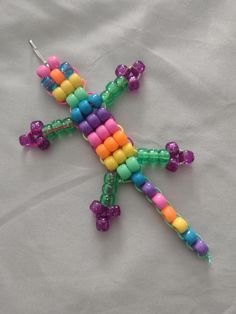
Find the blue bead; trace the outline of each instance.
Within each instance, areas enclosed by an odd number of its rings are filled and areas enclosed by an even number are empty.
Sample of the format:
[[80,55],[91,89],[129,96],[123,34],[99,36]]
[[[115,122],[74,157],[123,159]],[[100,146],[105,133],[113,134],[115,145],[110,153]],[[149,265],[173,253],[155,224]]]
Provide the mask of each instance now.
[[87,100],[84,100],[79,103],[79,108],[83,115],[88,116],[91,112],[92,114],[93,110],[91,106]]
[[75,71],[71,68],[67,70],[64,72],[64,74],[65,78],[69,78],[74,72]]
[[146,179],[144,175],[140,172],[135,172],[137,173],[133,173],[131,177],[132,182],[137,186],[140,186],[145,183]]
[[71,112],[71,119],[76,122],[79,123],[83,121],[84,119],[84,118],[79,108],[77,107],[76,107],[72,109]]
[[59,70],[64,73],[67,69],[71,68],[71,65],[67,62],[65,62],[61,64],[60,63]]
[[196,242],[198,238],[196,233],[190,228],[188,228],[186,232],[181,235],[184,240],[191,246],[192,245]]
[[41,83],[46,90],[50,92],[52,92],[57,86],[57,84],[51,79],[53,78],[46,76],[48,77],[43,78],[41,81]]
[[102,104],[102,99],[100,95],[96,94],[91,94],[89,95],[88,96],[88,100],[92,105],[92,106],[96,108],[100,108]]

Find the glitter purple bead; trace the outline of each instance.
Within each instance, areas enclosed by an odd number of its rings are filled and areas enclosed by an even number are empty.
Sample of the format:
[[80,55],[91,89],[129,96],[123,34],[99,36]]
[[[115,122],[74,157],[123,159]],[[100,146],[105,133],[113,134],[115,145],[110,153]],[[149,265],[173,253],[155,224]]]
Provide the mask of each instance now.
[[104,232],[108,230],[109,228],[109,222],[108,218],[103,217],[99,217],[98,219],[97,217],[96,223],[96,227],[98,231],[100,231]]
[[31,131],[33,135],[42,135],[42,129],[44,125],[42,121],[32,121],[31,124],[30,129],[31,127]]
[[95,200],[91,203],[90,208],[90,210],[96,215],[102,214],[106,209],[104,205],[100,204],[102,203],[96,200]]
[[166,167],[166,169],[172,172],[176,172],[178,168],[179,164],[178,160],[175,158],[171,158]]
[[41,136],[37,138],[36,141],[36,145],[37,145],[39,149],[44,150],[48,149],[50,145],[50,143],[45,137]]
[[194,153],[191,151],[181,151],[179,154],[179,162],[184,164],[187,165],[193,162],[194,160]]
[[133,66],[140,74],[144,72],[145,68],[145,66],[143,62],[139,60],[137,61],[133,64]]
[[172,157],[179,153],[179,148],[177,143],[175,142],[168,142],[165,147],[168,152],[169,152],[171,157]]
[[131,76],[133,77],[129,78],[128,84],[129,90],[134,91],[132,90],[137,90],[139,87],[139,81],[135,76]]
[[128,69],[129,68],[125,65],[123,64],[119,64],[121,65],[118,65],[115,71],[116,76],[125,76]]

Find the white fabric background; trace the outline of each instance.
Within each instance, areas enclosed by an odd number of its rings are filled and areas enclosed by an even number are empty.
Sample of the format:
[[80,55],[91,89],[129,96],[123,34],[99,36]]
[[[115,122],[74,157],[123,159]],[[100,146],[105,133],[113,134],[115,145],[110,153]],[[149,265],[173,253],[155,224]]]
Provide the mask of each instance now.
[[[0,250],[0,314],[92,314],[134,314],[174,313],[191,314],[236,314],[235,294],[236,290],[235,176],[236,58],[236,2],[231,0],[87,1],[18,1],[0,1],[0,46],[1,133]],[[34,39],[46,57],[54,54],[76,66],[88,83],[89,90],[101,92],[108,81],[114,78],[114,69],[118,63],[130,64],[140,58],[147,65],[139,93],[126,93],[115,103],[113,112],[137,146],[158,147],[174,139],[184,148],[193,150],[197,156],[193,166],[172,174],[160,169],[145,171],[179,211],[210,246],[213,258],[211,266],[199,259],[184,246],[173,231],[167,228],[153,208],[132,186],[121,186],[117,200],[122,209],[122,216],[113,223],[109,232],[103,234],[96,232],[94,218],[88,209],[90,202],[99,197],[103,179],[104,169],[79,134],[56,141],[49,151],[25,151],[18,143],[18,136],[28,130],[30,121],[37,119],[47,122],[68,115],[66,108],[60,107],[46,94],[34,72],[39,63],[26,42],[30,37]]]

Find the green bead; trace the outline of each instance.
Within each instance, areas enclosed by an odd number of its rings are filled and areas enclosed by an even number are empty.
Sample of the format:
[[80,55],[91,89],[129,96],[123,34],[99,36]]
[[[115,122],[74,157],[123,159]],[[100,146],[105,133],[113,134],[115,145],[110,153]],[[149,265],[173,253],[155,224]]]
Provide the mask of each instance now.
[[122,91],[120,87],[113,81],[109,82],[106,86],[106,89],[109,93],[115,97],[117,97]]
[[53,129],[57,136],[58,135],[64,133],[62,127],[62,121],[60,120],[56,120],[51,122],[52,126]]
[[147,164],[149,160],[149,154],[148,150],[144,148],[141,148],[137,150],[137,158],[139,163],[143,164]]
[[43,127],[42,131],[45,137],[49,140],[51,140],[55,138],[56,136],[55,132],[53,132],[53,129],[51,124],[47,124]]
[[67,104],[72,108],[78,105],[79,103],[78,99],[73,93],[69,95],[66,99]]
[[129,169],[126,164],[121,164],[123,165],[119,165],[117,169],[117,173],[118,173],[122,180],[126,180],[129,179],[132,174],[130,170]]
[[112,104],[114,100],[114,98],[109,91],[105,90],[107,91],[102,92],[101,95],[103,102],[106,106],[108,106]]
[[81,87],[77,88],[74,92],[75,96],[77,97],[79,102],[88,98],[88,95],[86,91]]
[[157,149],[151,149],[148,151],[149,157],[149,162],[152,164],[158,164],[159,160],[159,154]]
[[70,133],[74,132],[76,128],[75,127],[70,117],[66,118],[62,120],[63,129],[65,133]]
[[129,157],[126,161],[126,165],[127,165],[129,169],[132,173],[135,172],[139,171],[140,169],[141,168],[139,163],[138,162],[136,157]]
[[116,84],[123,90],[128,88],[128,83],[127,79],[123,76],[119,76],[121,77],[117,77],[115,80]]
[[160,149],[158,152],[159,158],[159,162],[162,167],[165,167],[169,161],[170,157],[170,155],[168,151],[164,149]]
[[116,186],[112,185],[114,184],[109,184],[105,183],[102,188],[102,192],[109,195],[114,194],[116,191]]
[[100,202],[105,206],[110,206],[114,205],[115,201],[115,200],[114,196],[111,196],[106,194],[102,194],[100,198]]

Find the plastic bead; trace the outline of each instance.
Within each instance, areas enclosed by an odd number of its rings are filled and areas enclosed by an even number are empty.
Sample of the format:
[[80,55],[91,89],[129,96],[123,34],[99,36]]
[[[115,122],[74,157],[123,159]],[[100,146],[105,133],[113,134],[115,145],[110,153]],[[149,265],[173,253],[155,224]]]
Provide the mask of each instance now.
[[142,192],[151,199],[157,192],[155,187],[151,182],[147,181],[141,186],[141,188]]
[[160,165],[163,167],[165,167],[168,163],[170,159],[170,154],[167,150],[161,149],[158,151],[159,161]]
[[177,215],[176,212],[173,207],[172,207],[168,205],[164,207],[161,211],[163,217],[168,223],[172,223],[175,219]]
[[42,129],[44,125],[43,122],[38,120],[39,121],[32,121],[30,127],[31,131],[33,135],[41,135],[42,133]]
[[131,177],[132,182],[137,186],[139,187],[140,186],[144,184],[146,180],[145,176],[140,172],[136,172],[138,173],[133,173]]
[[87,121],[83,121],[79,124],[79,128],[82,133],[86,136],[88,136],[91,132],[92,134],[93,130],[89,123]]
[[137,68],[137,70],[140,74],[144,72],[145,68],[145,66],[143,62],[139,60],[137,61],[133,64],[133,66],[136,70]]
[[187,229],[188,228],[188,224],[185,219],[184,219],[181,217],[177,217],[172,223],[172,225],[176,231],[180,233],[180,234],[184,233]]
[[128,88],[128,83],[127,79],[123,76],[121,76],[117,78],[116,77],[115,81],[117,85],[118,86],[124,90]]
[[106,168],[110,171],[113,171],[117,169],[118,165],[114,158],[115,157],[110,156],[108,157],[104,160],[104,164]]
[[184,164],[187,165],[188,165],[194,161],[194,155],[192,151],[181,151],[179,154],[179,162]]
[[62,71],[65,77],[68,78],[74,73],[74,71],[72,67],[68,62],[66,62],[62,63],[59,67],[59,70]]
[[66,101],[68,105],[72,108],[78,106],[79,102],[78,98],[72,93],[68,96],[67,95]]
[[111,118],[107,120],[104,124],[108,131],[112,134],[113,134],[120,129],[119,127],[113,118]]
[[48,65],[49,64],[51,70],[52,70],[56,68],[60,65],[61,62],[60,61],[57,57],[53,55],[54,56],[50,56],[47,60]]
[[208,250],[209,250],[207,245],[200,239],[198,239],[192,246],[193,250],[197,252],[199,256],[203,256],[207,254]]
[[47,139],[42,136],[38,137],[36,140],[36,144],[39,149],[44,150],[48,149],[50,145],[50,143]]
[[71,118],[69,117],[66,118],[62,120],[62,124],[64,128],[65,133],[70,133],[74,132],[76,128],[75,127]]
[[95,200],[91,203],[90,207],[89,207],[92,212],[96,215],[102,214],[104,212],[105,208],[106,207],[99,202],[100,201]]
[[117,169],[117,172],[121,178],[122,180],[126,180],[130,178],[132,174],[126,164],[124,164],[120,165]]
[[116,76],[121,76],[125,75],[128,69],[129,68],[125,65],[123,64],[119,64],[121,65],[118,65],[115,71]]
[[58,85],[53,81],[51,77],[47,76],[48,77],[43,78],[41,82],[42,86],[49,92],[52,92]]
[[115,159],[118,164],[122,164],[126,159],[126,156],[122,149],[120,149],[116,150],[113,154],[114,159]]
[[177,158],[171,158],[166,166],[166,169],[172,172],[176,172],[178,168],[179,164],[177,160],[175,159]]
[[87,99],[88,97],[87,93],[86,92],[82,87],[78,87],[74,92],[75,96],[78,98],[79,102],[80,102]]
[[96,148],[96,147],[102,143],[102,141],[101,140],[95,132],[93,132],[89,134],[87,138],[92,147]]
[[105,105],[109,105],[112,104],[112,103],[114,99],[114,98],[110,92],[106,90],[107,91],[102,92],[100,96],[101,96],[102,100],[102,101]]
[[123,147],[122,145],[122,149],[127,157],[135,156],[137,152],[136,150],[131,143],[129,143],[125,144]]
[[83,115],[86,116],[87,116],[93,112],[93,110],[91,106],[87,100],[84,100],[79,103],[79,108]]
[[191,229],[193,228],[188,228],[187,231],[185,231],[182,235],[183,239],[191,246],[197,241],[197,234]]
[[104,125],[100,125],[96,130],[97,135],[103,140],[107,139],[110,135],[110,134],[107,129]]
[[123,131],[120,130],[118,131],[113,134],[113,137],[117,143],[121,146],[122,146],[128,143],[129,141],[126,135]]
[[128,84],[129,90],[134,91],[132,90],[137,90],[139,87],[139,80],[134,76],[130,78]]
[[179,148],[177,143],[175,142],[168,142],[165,147],[168,152],[169,152],[171,157],[172,157],[179,153]]
[[126,161],[126,165],[127,165],[129,169],[132,173],[135,172],[139,171],[140,169],[141,168],[139,163],[138,162],[136,157],[129,157]]
[[113,81],[111,82],[109,82],[106,87],[106,90],[115,97],[119,95],[121,91],[121,90],[117,84]]
[[88,100],[92,105],[93,107],[97,109],[101,107],[102,103],[102,99],[100,95],[96,94],[91,94],[89,95],[88,96]]
[[60,86],[67,95],[71,94],[74,90],[74,88],[72,84],[71,84],[69,80],[64,80],[61,84]]
[[84,86],[84,82],[77,73],[73,73],[68,79],[73,86],[75,88],[82,87]]
[[92,114],[88,115],[86,119],[87,121],[94,130],[99,126],[101,125],[101,122],[97,115],[94,113],[90,113]]
[[104,144],[109,151],[112,152],[113,152],[118,149],[119,145],[118,144],[114,139],[113,137],[108,137],[104,142]]
[[167,204],[167,201],[164,195],[160,193],[158,193],[152,197],[152,201],[158,209],[162,210]]
[[84,118],[79,108],[77,107],[76,107],[72,109],[71,112],[71,119],[76,122],[79,123],[83,121],[84,119]]
[[52,94],[57,101],[60,102],[64,101],[66,99],[66,95],[64,91],[63,91],[61,87],[58,87],[52,91]]
[[109,228],[109,222],[108,218],[103,217],[99,217],[98,219],[97,217],[96,226],[97,230],[100,231],[104,232],[108,230]]
[[143,164],[147,164],[149,160],[149,150],[144,148],[140,148],[139,150],[138,148],[137,154],[137,158],[139,163]]
[[41,78],[43,79],[44,78],[50,75],[50,71],[49,67],[44,65],[40,65],[36,70],[36,74]]
[[57,69],[55,69],[50,72],[50,76],[59,86],[65,79],[65,77],[63,73],[59,70]]
[[111,117],[111,113],[109,112],[104,108],[99,108],[96,112],[96,114],[101,121],[102,122],[104,123],[105,122]]
[[110,157],[110,151],[106,148],[104,144],[101,144],[97,146],[96,151],[97,155],[102,159],[104,159],[108,157],[109,155]]

